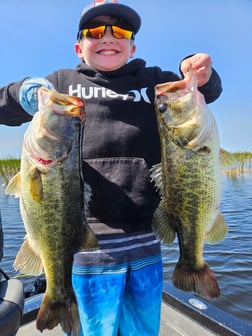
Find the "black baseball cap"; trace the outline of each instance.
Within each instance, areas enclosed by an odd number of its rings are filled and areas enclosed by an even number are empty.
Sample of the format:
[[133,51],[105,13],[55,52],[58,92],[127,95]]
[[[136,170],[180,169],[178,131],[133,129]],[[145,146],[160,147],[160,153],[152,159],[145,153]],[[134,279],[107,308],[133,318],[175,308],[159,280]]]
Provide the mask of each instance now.
[[131,8],[125,5],[119,3],[115,0],[96,0],[82,10],[79,25],[78,34],[81,29],[85,28],[85,25],[92,19],[98,16],[105,15],[113,16],[118,17],[122,19],[131,26],[135,35],[139,31],[141,24],[141,19],[137,12]]

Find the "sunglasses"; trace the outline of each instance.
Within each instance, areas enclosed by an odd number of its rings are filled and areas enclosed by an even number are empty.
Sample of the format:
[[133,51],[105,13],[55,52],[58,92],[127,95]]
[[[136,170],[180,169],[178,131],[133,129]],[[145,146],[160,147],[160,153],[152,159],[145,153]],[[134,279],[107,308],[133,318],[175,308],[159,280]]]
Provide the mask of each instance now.
[[120,27],[116,25],[106,24],[102,25],[90,28],[86,28],[80,31],[80,35],[81,37],[81,33],[84,38],[88,37],[96,39],[100,39],[105,35],[108,25],[111,29],[111,31],[114,38],[119,39],[134,39],[134,32],[131,31]]

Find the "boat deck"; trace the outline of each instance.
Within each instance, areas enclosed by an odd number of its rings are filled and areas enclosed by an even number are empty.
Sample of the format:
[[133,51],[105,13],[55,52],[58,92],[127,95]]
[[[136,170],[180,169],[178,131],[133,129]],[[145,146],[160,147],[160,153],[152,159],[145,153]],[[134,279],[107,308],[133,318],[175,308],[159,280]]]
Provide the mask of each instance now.
[[[164,285],[162,311],[161,318],[161,324],[159,336],[193,336],[197,335],[204,336],[252,336],[252,324],[247,323],[215,307],[208,302],[200,299],[189,293],[185,293],[176,289],[172,285],[165,283]],[[37,312],[41,303],[42,295],[39,295],[35,303],[32,297],[30,301],[26,300],[23,323],[16,335],[17,336],[37,336],[42,334],[36,329],[35,322]],[[64,334],[60,326],[55,327],[52,331],[46,330],[43,331],[43,336],[62,336]]]
[[[193,336],[197,335],[204,336],[210,336],[214,334],[186,316],[181,314],[175,309],[167,304],[163,304],[162,307],[161,330],[158,336],[180,336],[184,335],[189,336]],[[16,336],[38,336],[42,334],[36,329],[35,322],[33,321],[22,326],[18,332]],[[60,336],[64,335],[60,326],[59,326],[51,330],[44,330],[42,336],[48,336],[52,335],[55,336]],[[186,335],[183,331],[187,330]]]

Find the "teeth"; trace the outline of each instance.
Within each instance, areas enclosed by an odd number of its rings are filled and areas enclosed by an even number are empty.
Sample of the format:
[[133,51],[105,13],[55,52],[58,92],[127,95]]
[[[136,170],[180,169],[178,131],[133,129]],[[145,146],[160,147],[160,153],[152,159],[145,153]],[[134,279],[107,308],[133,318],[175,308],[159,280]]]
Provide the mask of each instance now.
[[99,54],[108,55],[112,55],[116,54],[116,51],[109,50],[107,51],[100,51]]

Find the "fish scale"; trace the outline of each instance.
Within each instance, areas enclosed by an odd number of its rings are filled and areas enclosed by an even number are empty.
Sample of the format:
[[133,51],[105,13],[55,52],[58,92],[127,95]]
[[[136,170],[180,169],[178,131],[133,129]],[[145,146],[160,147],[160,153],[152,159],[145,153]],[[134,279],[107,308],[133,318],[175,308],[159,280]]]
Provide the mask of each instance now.
[[161,149],[161,163],[151,168],[151,177],[160,193],[161,201],[153,216],[153,230],[164,244],[172,244],[177,234],[180,251],[180,256],[173,274],[173,284],[180,289],[197,293],[207,298],[212,298],[220,296],[220,290],[215,276],[203,258],[203,252],[205,240],[213,244],[223,239],[227,232],[227,226],[218,209],[220,203],[221,191],[220,168],[220,153],[218,131],[215,119],[205,103],[204,98],[197,89],[197,78],[192,69],[182,81],[164,83],[156,86],[155,91],[156,98],[155,102]]
[[20,196],[20,209],[27,235],[25,240],[15,259],[14,265],[15,269],[23,273],[38,275],[44,271],[46,279],[46,291],[37,318],[37,327],[41,332],[45,329],[52,329],[60,323],[64,332],[76,336],[80,336],[80,322],[77,304],[71,281],[73,254],[79,250],[94,249],[99,247],[96,237],[87,224],[85,216],[91,194],[90,187],[86,185],[82,175],[82,164],[81,151],[83,130],[85,118],[84,107],[84,101],[80,98],[66,95],[40,87],[38,91],[39,110],[33,118],[24,135],[21,159],[21,171],[10,180],[5,193]]

